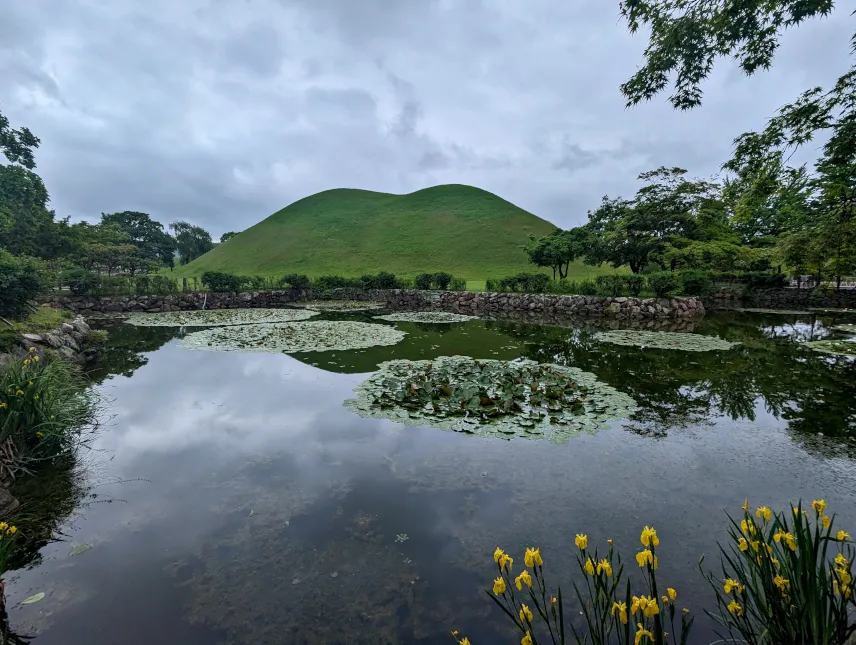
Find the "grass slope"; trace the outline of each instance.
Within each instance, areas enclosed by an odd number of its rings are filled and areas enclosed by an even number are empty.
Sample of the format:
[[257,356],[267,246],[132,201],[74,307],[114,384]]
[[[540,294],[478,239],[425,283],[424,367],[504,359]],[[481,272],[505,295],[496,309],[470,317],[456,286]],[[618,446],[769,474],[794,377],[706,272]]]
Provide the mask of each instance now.
[[[474,281],[533,270],[521,248],[530,233],[539,236],[551,232],[556,226],[486,191],[465,185],[442,185],[403,195],[397,195],[353,189],[328,190],[297,201],[236,236],[189,264],[175,269],[173,277],[198,276],[209,270],[224,271],[242,275],[280,276],[287,273],[354,276],[386,270],[401,276],[413,276],[421,272],[443,271]],[[603,272],[587,266],[585,272],[592,275]]]

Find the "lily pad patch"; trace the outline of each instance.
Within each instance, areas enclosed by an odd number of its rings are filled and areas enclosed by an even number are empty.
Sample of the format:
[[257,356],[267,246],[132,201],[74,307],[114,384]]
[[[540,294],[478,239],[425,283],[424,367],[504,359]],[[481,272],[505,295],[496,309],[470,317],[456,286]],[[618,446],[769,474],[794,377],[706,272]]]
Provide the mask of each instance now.
[[360,311],[377,310],[385,308],[386,304],[381,302],[367,301],[335,300],[320,300],[295,303],[293,306],[313,311],[356,312]]
[[848,356],[852,356],[856,357],[856,340],[821,340],[817,341],[811,341],[804,344],[815,351],[828,354]]
[[707,351],[727,350],[738,344],[727,341],[716,337],[690,333],[664,332],[657,332],[637,330],[614,330],[597,333],[596,340],[626,346],[635,346],[647,348],[702,352]]
[[373,317],[376,319],[394,322],[440,323],[451,323],[464,322],[478,319],[478,316],[473,316],[461,314],[438,311],[425,311],[421,312],[401,312],[378,316]]
[[345,401],[344,406],[361,416],[386,419],[408,425],[427,425],[447,430],[503,438],[522,437],[562,443],[583,431],[594,432],[610,420],[626,418],[637,408],[632,398],[597,380],[594,375],[575,368],[526,360],[513,361],[477,360],[463,355],[418,361],[396,360],[381,363],[379,370],[355,389],[358,398]]
[[856,324],[840,324],[832,327],[832,329],[849,333],[856,334]]
[[387,325],[350,321],[308,321],[304,322],[264,324],[211,328],[190,334],[181,339],[180,346],[193,350],[255,352],[283,352],[287,353],[320,351],[365,349],[370,347],[394,345],[404,339],[405,333]]
[[765,308],[743,307],[741,308],[735,308],[736,311],[749,313],[772,314],[795,315],[811,315],[813,312],[806,310],[784,309]]
[[238,309],[196,310],[154,313],[135,313],[128,317],[127,323],[138,326],[161,326],[168,327],[197,326],[201,327],[212,326],[228,326],[285,322],[305,320],[318,315],[316,311],[289,309],[254,308]]

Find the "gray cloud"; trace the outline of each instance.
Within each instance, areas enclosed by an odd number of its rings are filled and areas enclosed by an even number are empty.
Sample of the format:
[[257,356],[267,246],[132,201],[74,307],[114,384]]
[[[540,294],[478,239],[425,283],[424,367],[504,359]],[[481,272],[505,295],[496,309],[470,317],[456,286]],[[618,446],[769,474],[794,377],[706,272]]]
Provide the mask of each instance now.
[[747,80],[732,65],[720,65],[705,86],[705,106],[688,113],[674,113],[663,97],[626,111],[618,87],[640,64],[645,37],[631,37],[618,18],[617,2],[546,0],[425,0],[420,2],[313,0],[206,0],[94,3],[83,0],[13,0],[0,23],[0,107],[14,124],[29,126],[43,141],[37,159],[58,215],[96,219],[101,211],[144,210],[165,223],[182,217],[207,227],[215,234],[247,227],[289,203],[317,191],[343,186],[402,193],[439,183],[466,183],[480,186],[564,227],[580,223],[604,194],[633,194],[638,173],[661,165],[680,165],[699,177],[715,172],[730,153],[732,138],[744,131],[761,127],[777,108],[811,85],[831,83],[849,65],[848,43],[853,21],[844,10],[786,34],[773,69]]

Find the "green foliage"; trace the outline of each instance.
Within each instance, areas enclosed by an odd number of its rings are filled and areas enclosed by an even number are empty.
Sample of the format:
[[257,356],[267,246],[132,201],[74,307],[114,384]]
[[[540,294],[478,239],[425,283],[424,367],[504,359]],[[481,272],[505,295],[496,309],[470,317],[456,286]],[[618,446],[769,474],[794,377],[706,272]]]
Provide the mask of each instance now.
[[453,278],[450,274],[444,272],[440,272],[433,275],[433,281],[437,288],[441,290],[448,290],[450,284]]
[[361,289],[364,285],[361,279],[357,278],[348,278],[340,276],[323,276],[316,278],[313,282],[313,287],[321,291],[346,288],[357,289]]
[[748,272],[743,274],[740,281],[750,289],[769,289],[782,288],[786,286],[788,282],[786,274],[779,274],[763,272]]
[[310,288],[310,280],[306,275],[298,274],[286,274],[281,281],[282,285],[288,288],[299,290],[305,290]]
[[623,276],[615,275],[603,275],[596,278],[595,283],[598,294],[603,296],[616,297],[620,296],[624,293],[625,283]]
[[531,245],[524,248],[529,258],[530,263],[540,267],[548,267],[552,269],[554,281],[558,270],[559,279],[567,278],[570,264],[577,258],[583,256],[587,245],[588,232],[581,227],[568,230],[556,229],[548,235],[536,239],[534,235],[530,234]]
[[186,264],[208,252],[214,247],[210,233],[198,226],[192,225],[183,221],[178,221],[170,224],[170,228],[173,230],[175,238],[175,244],[181,259],[181,264]]
[[240,291],[246,279],[239,276],[223,272],[208,271],[202,274],[202,284],[210,290],[214,292],[222,292],[226,293]]
[[467,291],[467,281],[463,278],[453,277],[451,281],[449,286],[449,290],[454,291]]
[[421,273],[415,277],[414,282],[414,288],[420,290],[430,290],[434,281],[434,275],[427,273]]
[[628,293],[632,297],[639,297],[645,285],[645,279],[642,275],[633,274],[629,275],[625,275],[621,276],[623,280]]
[[44,263],[35,258],[14,256],[0,247],[0,315],[13,318],[20,318],[28,313],[27,303],[45,290],[47,286],[45,268]]
[[[549,234],[555,226],[488,192],[470,186],[445,185],[400,195],[348,189],[329,190],[298,200],[187,266],[175,269],[179,275],[198,275],[207,270],[224,271],[239,274],[281,275],[289,272],[304,273],[310,276],[333,275],[353,277],[385,270],[400,276],[414,276],[418,273],[442,271],[471,280],[483,279],[490,275],[507,275],[527,269],[526,255],[520,247],[531,233],[537,236]],[[461,240],[483,240],[478,243],[463,245]]]
[[0,148],[9,162],[20,165],[31,170],[36,167],[34,152],[40,145],[40,140],[36,137],[25,127],[17,129],[11,129],[9,120],[0,113]]
[[369,289],[393,289],[400,288],[400,284],[395,275],[384,271],[382,271],[375,275],[367,275],[361,276],[360,281],[362,288]]
[[620,10],[632,34],[642,28],[650,28],[649,42],[644,55],[646,64],[621,86],[621,91],[627,100],[628,107],[650,99],[666,89],[671,74],[675,79],[674,92],[669,100],[676,109],[688,109],[700,105],[702,97],[701,83],[709,74],[717,57],[736,59],[745,74],[750,75],[771,65],[781,31],[799,24],[809,18],[829,15],[833,6],[832,0],[786,0],[782,2],[769,2],[710,0],[689,3],[683,0],[622,0]]
[[0,460],[0,477],[14,476],[23,471],[29,471],[70,453],[80,438],[83,430],[94,422],[98,395],[91,389],[87,389],[85,380],[77,367],[61,360],[49,361],[32,353],[26,358],[14,357],[0,372],[0,441],[4,446]]
[[220,240],[220,244],[224,243],[230,239],[231,239],[237,235],[238,235],[238,232],[226,232],[221,235]]
[[99,278],[96,274],[89,270],[81,267],[74,267],[62,273],[62,281],[74,295],[85,295],[94,291],[99,284]]
[[711,272],[697,269],[695,270],[687,270],[678,272],[678,276],[681,286],[681,293],[690,296],[704,297],[712,293],[715,287]]
[[496,291],[531,293],[541,293],[546,291],[550,283],[549,277],[543,274],[529,273],[521,273],[503,278],[493,284],[497,287]]
[[768,643],[795,645],[806,643],[845,643],[856,629],[852,613],[853,606],[852,565],[855,553],[844,534],[839,534],[834,527],[834,518],[825,514],[826,503],[816,499],[805,512],[800,504],[783,513],[774,513],[763,505],[752,514],[746,502],[740,522],[731,518],[730,539],[726,547],[721,545],[721,575],[702,571],[716,595],[718,613],[710,613],[736,640],[752,645]]
[[126,211],[112,214],[102,213],[102,225],[114,225],[127,236],[128,242],[135,247],[137,252],[131,255],[132,261],[124,267],[132,275],[141,268],[145,270],[151,265],[164,264],[172,268],[174,255],[176,248],[176,242],[169,234],[164,231],[162,224],[151,219],[148,214],[134,211]]
[[670,272],[659,272],[648,274],[646,278],[649,289],[657,296],[661,298],[670,296],[677,292],[680,288],[680,284],[675,274]]

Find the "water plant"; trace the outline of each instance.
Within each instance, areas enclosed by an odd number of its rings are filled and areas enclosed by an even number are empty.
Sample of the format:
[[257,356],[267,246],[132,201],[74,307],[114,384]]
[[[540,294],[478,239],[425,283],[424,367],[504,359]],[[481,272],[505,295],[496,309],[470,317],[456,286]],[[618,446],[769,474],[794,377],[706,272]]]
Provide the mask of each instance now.
[[378,316],[374,316],[374,319],[396,322],[440,323],[451,323],[464,322],[478,319],[478,317],[468,315],[438,311],[424,311],[422,312],[400,312]]
[[374,310],[382,309],[387,306],[384,302],[366,301],[340,300],[314,300],[294,304],[294,306],[307,309],[313,311],[329,311],[350,312]]
[[284,322],[305,320],[317,315],[317,312],[309,310],[283,309],[246,308],[238,309],[197,310],[154,313],[132,313],[125,322],[137,326],[160,326],[169,327],[192,326],[226,326]]
[[396,344],[404,338],[405,333],[391,326],[353,321],[308,321],[304,322],[260,324],[212,328],[192,333],[181,339],[180,344],[187,349],[217,351],[266,352],[298,352],[363,349],[370,347]]
[[[522,636],[521,645],[555,644],[630,645],[686,645],[694,620],[686,608],[677,611],[678,592],[673,587],[665,587],[657,579],[659,538],[655,529],[645,526],[640,535],[641,549],[636,553],[635,560],[643,575],[642,592],[637,596],[629,575],[625,577],[625,565],[612,540],[608,540],[605,554],[590,547],[587,534],[576,534],[575,541],[577,565],[584,583],[573,582],[574,593],[581,607],[582,621],[575,620],[565,611],[565,599],[560,585],[553,593],[546,580],[543,559],[539,548],[527,548],[523,556],[524,567],[514,576],[514,559],[498,546],[493,555],[498,574],[487,594],[514,624]],[[460,645],[471,645],[468,638],[458,638],[458,631],[451,634]]]
[[833,326],[832,329],[849,333],[856,334],[856,324],[848,323],[844,323],[846,324],[841,324]]
[[345,401],[344,406],[361,416],[387,419],[408,425],[428,425],[443,429],[502,438],[521,437],[547,440],[561,444],[583,431],[594,432],[609,420],[625,418],[636,408],[635,402],[628,396],[598,381],[594,375],[575,368],[526,360],[513,361],[477,360],[463,355],[418,361],[396,360],[381,363],[379,370],[356,388],[357,398]]
[[827,354],[849,356],[856,356],[856,340],[827,340],[822,340],[806,342],[805,346],[815,351]]
[[4,368],[0,369],[0,479],[13,478],[21,472],[28,472],[41,463],[49,462],[70,452],[80,440],[85,430],[93,426],[98,406],[98,396],[91,390],[86,389],[85,379],[77,367],[60,360],[49,361],[40,357],[34,348],[30,348],[28,357],[12,357]]
[[728,350],[737,344],[716,337],[690,333],[644,331],[640,330],[611,330],[597,333],[595,337],[598,341],[627,346],[635,346],[658,349],[667,349],[687,351],[705,351]]

